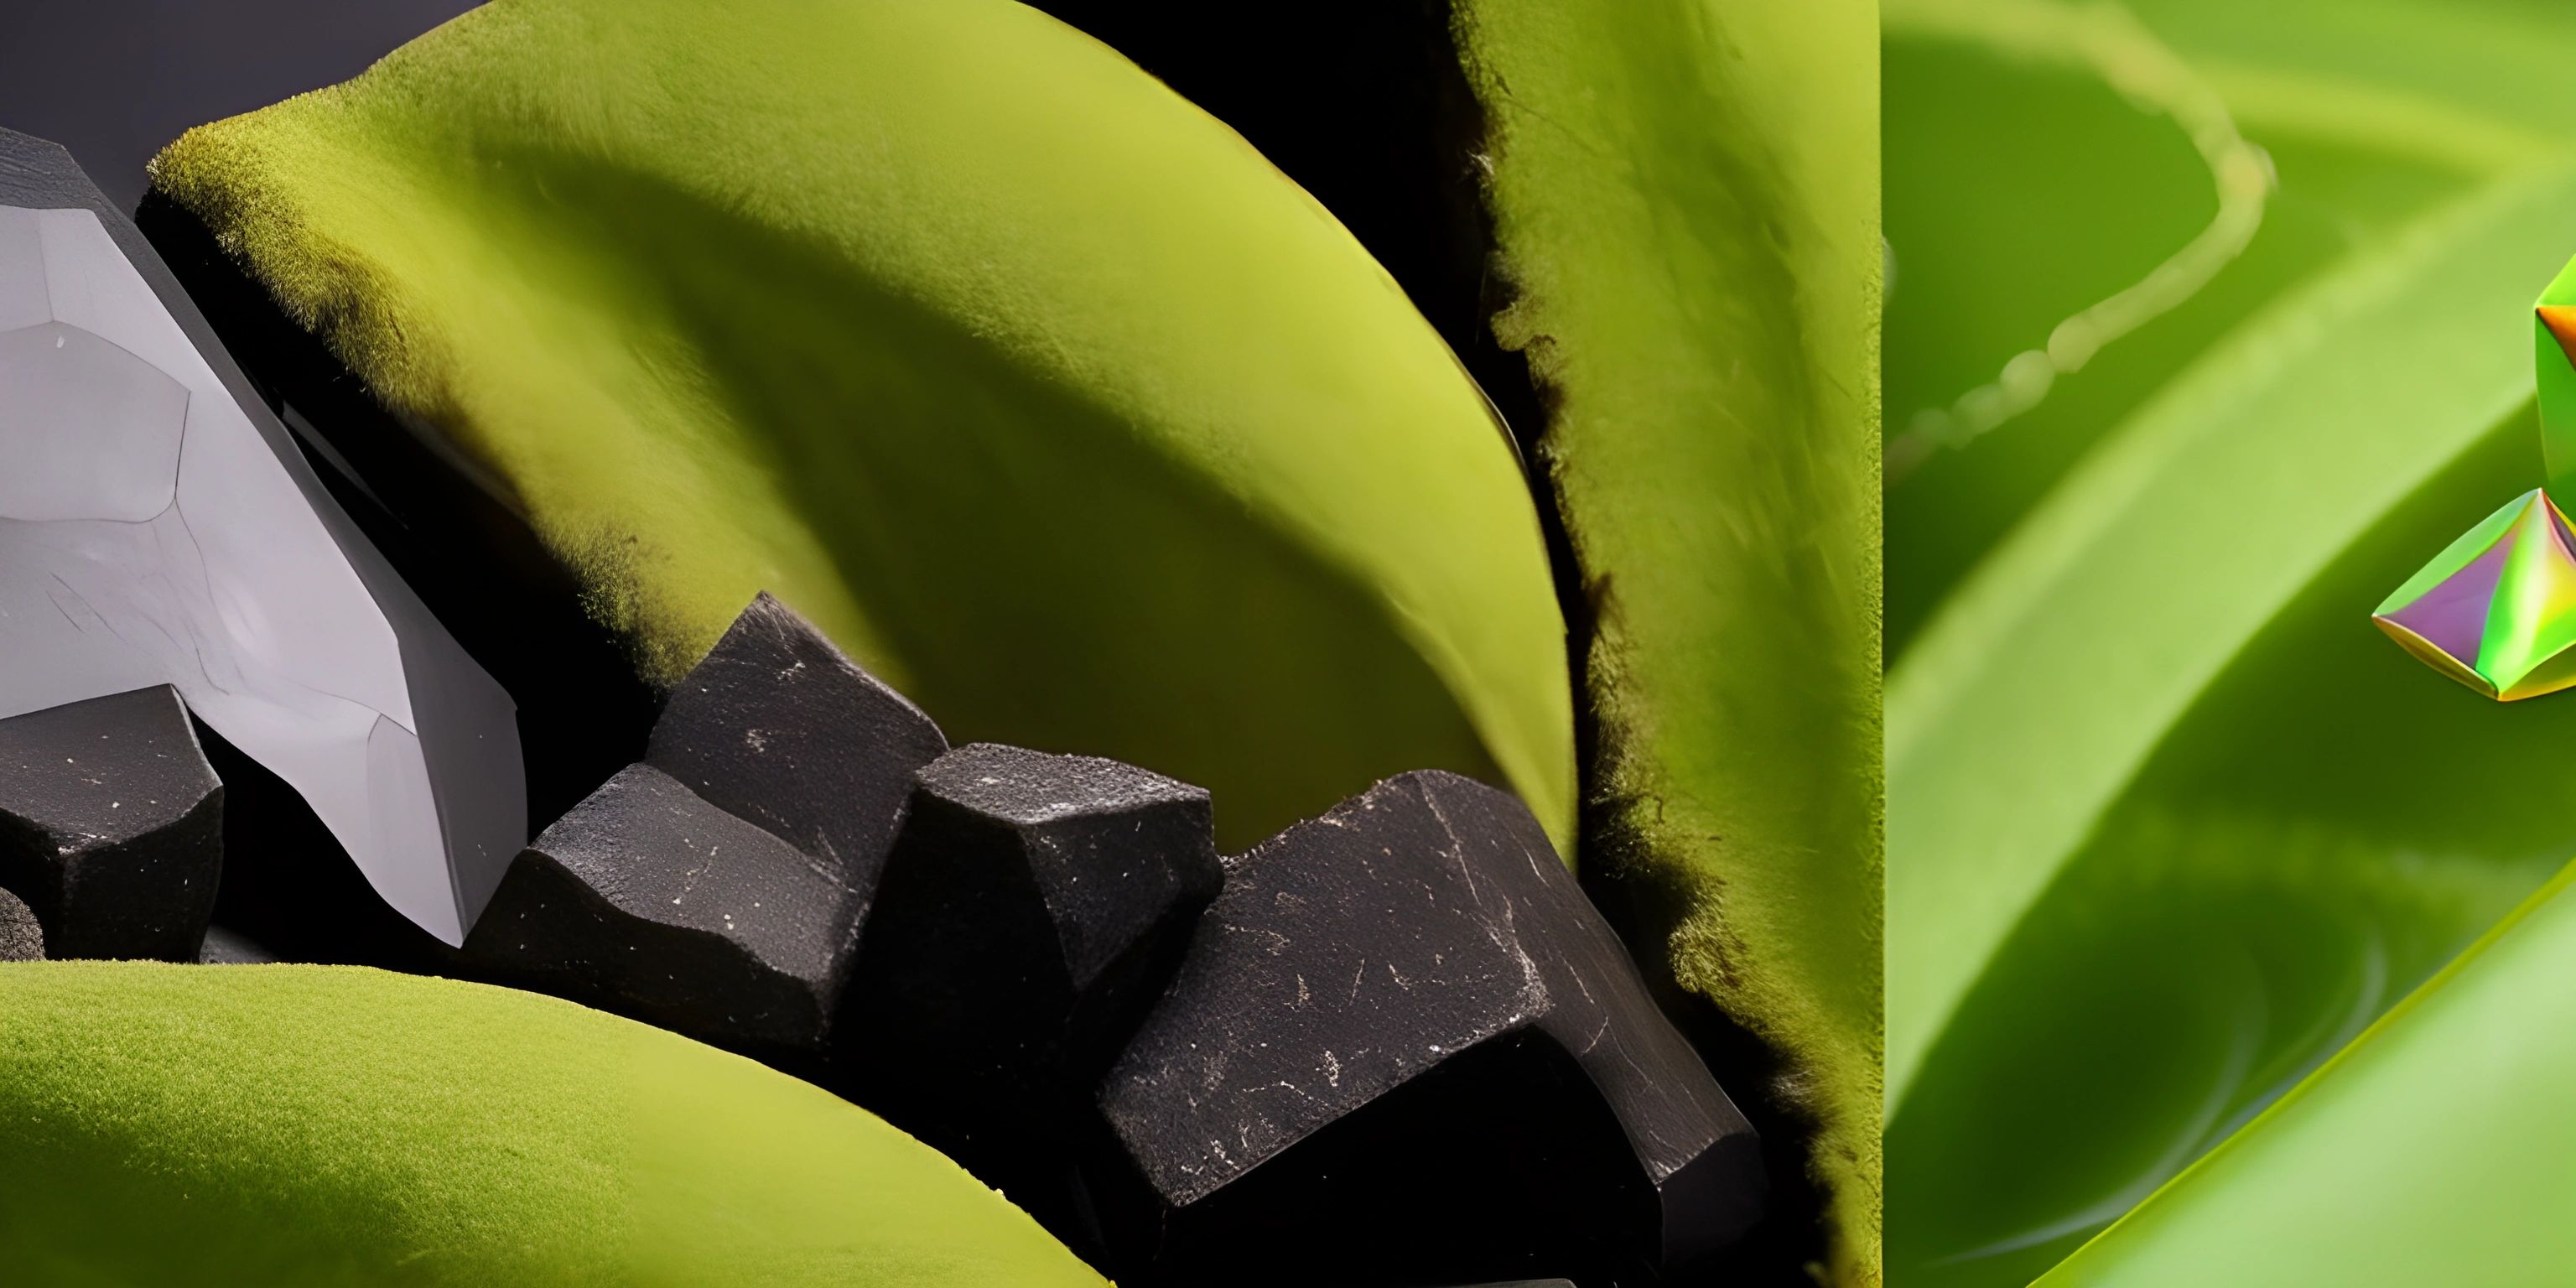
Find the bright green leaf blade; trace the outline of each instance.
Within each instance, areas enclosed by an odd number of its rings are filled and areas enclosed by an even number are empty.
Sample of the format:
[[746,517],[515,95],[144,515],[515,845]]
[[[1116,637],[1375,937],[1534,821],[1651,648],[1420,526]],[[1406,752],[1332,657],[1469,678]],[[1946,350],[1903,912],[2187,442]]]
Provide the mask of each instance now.
[[1939,1288],[2025,1284],[2284,1088],[2283,1075],[2318,1059],[2539,884],[2576,844],[2576,817],[2564,809],[2555,765],[2576,731],[2576,707],[2482,701],[2393,646],[2364,617],[2388,585],[2493,500],[2528,485],[2536,464],[2527,402],[2377,521],[2266,623],[2163,737],[2149,762],[2006,941],[1932,1049],[1889,1127],[1889,1262],[1896,1281]]
[[2258,68],[2271,73],[2305,73],[2464,109],[2480,117],[2562,139],[2576,133],[2576,81],[2565,73],[2576,61],[2576,25],[2562,6],[2518,0],[2273,0],[2256,15],[2230,0],[2131,0],[2127,7],[2165,40],[2197,64],[2214,68]]
[[1834,1192],[1837,1274],[1844,1283],[1877,1278],[1880,855],[1876,630],[1875,287],[1878,262],[1875,31],[1870,3],[1648,4],[1609,12],[1522,0],[1480,0],[1463,8],[1463,44],[1496,138],[1490,190],[1504,262],[1522,296],[1497,329],[1560,398],[1544,444],[1569,532],[1600,617],[1589,679],[1603,731],[1587,831],[1597,859],[1676,884],[1693,906],[1676,939],[1678,973],[1790,1054],[1822,1122],[1815,1165]]
[[1032,1221],[946,1159],[858,1108],[748,1061],[658,1030],[534,994],[356,968],[59,962],[0,964],[0,1257],[12,1282],[55,1284],[426,1285],[776,1285],[898,1283],[924,1288],[1103,1284]]
[[2296,821],[2198,816],[2187,821],[2143,806],[2127,810],[2067,878],[2043,899],[1963,1009],[1889,1130],[1889,1266],[1893,1281],[1925,1288],[2009,1288],[2029,1282],[2200,1155],[2347,1040],[2548,875],[2546,864],[2472,861],[2387,848]]
[[1570,699],[1561,620],[1525,479],[1472,383],[1393,283],[1339,225],[1226,129],[1096,42],[1009,1],[695,4],[686,0],[511,0],[452,21],[348,84],[189,133],[156,163],[157,183],[212,225],[280,299],[398,408],[442,428],[490,466],[670,678],[702,652],[758,589],[774,590],[940,719],[952,736],[1118,756],[1210,787],[1224,842],[1242,846],[1389,773],[1436,765],[1509,783],[1566,844],[1573,814]]
[[2576,1260],[2576,1165],[2576,1099],[2567,1094],[2576,1058],[2576,898],[2572,868],[2267,1112],[2040,1282],[2050,1288],[2308,1283],[2354,1286],[2447,1284],[2536,1285],[2561,1283]]
[[[2501,185],[2281,304],[2161,396],[2073,474],[1956,597],[1893,676],[1890,691],[1890,1101],[1900,1115],[1912,1080],[1971,988],[2171,732],[2261,627],[2403,500],[2466,453],[2530,396],[2524,319],[2532,286],[2554,268],[2576,208],[2576,177],[2553,171]],[[2501,497],[2464,507],[2458,525],[2472,523]],[[2351,607],[2362,632],[2376,589]],[[2391,585],[2423,558],[2419,553],[2388,572]]]

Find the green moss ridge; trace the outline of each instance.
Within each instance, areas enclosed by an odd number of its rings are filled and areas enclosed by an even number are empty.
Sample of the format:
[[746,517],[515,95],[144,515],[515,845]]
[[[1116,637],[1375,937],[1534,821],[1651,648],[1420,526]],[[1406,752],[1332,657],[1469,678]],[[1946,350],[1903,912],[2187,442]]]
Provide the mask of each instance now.
[[1879,1279],[1883,828],[1879,642],[1878,302],[1880,261],[1876,11],[1873,3],[1719,4],[1671,0],[1606,9],[1533,0],[1468,0],[1459,7],[1459,40],[1491,130],[1489,194],[1502,261],[1520,295],[1495,328],[1555,398],[1542,450],[1597,621],[1586,679],[1600,732],[1597,762],[1585,767],[1587,863],[1618,865],[1620,879],[1678,892],[1686,911],[1671,938],[1676,973],[1787,1055],[1782,1094],[1816,1116],[1813,1169],[1828,1187],[1834,1281],[1858,1285]]
[[507,482],[543,537],[584,572],[606,617],[641,640],[657,679],[675,679],[757,590],[773,590],[940,719],[952,736],[1118,756],[1210,787],[1226,843],[1239,846],[1403,769],[1443,767],[1512,785],[1571,853],[1571,685],[1539,525],[1515,458],[1471,381],[1396,286],[1331,216],[1222,126],[1095,41],[1009,1],[703,4],[666,0],[498,0],[417,40],[354,81],[190,132],[155,161],[154,177],[393,407],[439,428]]
[[747,1060],[645,1026],[531,993],[350,967],[48,962],[0,964],[0,1263],[29,1283],[529,1285],[1100,1285],[1104,1283],[1018,1210],[943,1157],[862,1110]]

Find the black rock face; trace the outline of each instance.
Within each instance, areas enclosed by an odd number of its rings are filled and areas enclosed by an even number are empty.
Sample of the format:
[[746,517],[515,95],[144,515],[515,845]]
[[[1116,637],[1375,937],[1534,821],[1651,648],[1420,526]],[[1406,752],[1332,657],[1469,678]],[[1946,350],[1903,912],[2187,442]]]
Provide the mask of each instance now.
[[0,884],[24,900],[43,926],[48,955],[55,958],[151,958],[193,962],[205,931],[222,868],[222,787],[197,744],[187,712],[173,688],[158,686],[0,719]]
[[847,659],[806,620],[764,592],[739,616],[715,647],[674,690],[652,734],[646,760],[721,809],[753,822],[816,858],[855,888],[871,888],[900,822],[914,772],[948,749],[945,737],[917,707]]
[[977,743],[946,754],[922,770],[868,916],[839,1028],[840,1061],[857,1099],[956,1160],[1079,1243],[1086,1220],[1074,1191],[1076,1137],[1089,1121],[1089,1090],[1160,987],[1222,879],[1206,791],[1115,761]]
[[1527,811],[1509,795],[1445,772],[1397,777],[1230,862],[1224,891],[1202,920],[1176,978],[1098,1089],[1099,1105],[1122,1148],[1127,1176],[1103,1181],[1103,1200],[1137,1281],[1392,1284],[1559,1273],[1587,1283],[1649,1283],[1737,1236],[1758,1214],[1762,1173],[1753,1132],[1649,997],[1622,945],[1582,895]]
[[659,769],[635,764],[545,831],[513,863],[464,948],[474,972],[640,1019],[700,1040],[794,1066],[820,1048],[852,949],[859,907],[837,877],[794,846],[700,798]]
[[27,905],[5,889],[0,889],[0,961],[36,961],[45,959],[44,939],[41,925]]

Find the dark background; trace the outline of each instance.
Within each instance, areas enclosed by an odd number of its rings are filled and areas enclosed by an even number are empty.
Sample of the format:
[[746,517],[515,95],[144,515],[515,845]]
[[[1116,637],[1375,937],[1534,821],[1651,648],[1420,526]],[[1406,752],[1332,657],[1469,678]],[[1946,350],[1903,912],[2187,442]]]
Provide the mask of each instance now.
[[51,140],[68,147],[112,199],[131,212],[145,188],[145,165],[160,148],[193,125],[235,115],[352,77],[395,47],[473,6],[476,0],[261,0],[249,4],[202,0],[0,0],[0,126]]

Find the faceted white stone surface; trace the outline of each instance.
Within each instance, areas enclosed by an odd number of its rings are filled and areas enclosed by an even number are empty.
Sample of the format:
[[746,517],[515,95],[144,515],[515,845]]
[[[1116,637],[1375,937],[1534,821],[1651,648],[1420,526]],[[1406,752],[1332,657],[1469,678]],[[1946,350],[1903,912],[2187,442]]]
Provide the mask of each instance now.
[[[388,903],[443,941],[458,945],[526,836],[524,784],[513,702],[450,637],[338,508],[263,404],[236,395],[240,377],[156,259],[147,264],[160,293],[128,254],[151,255],[128,224],[112,235],[99,198],[82,208],[49,207],[29,198],[95,195],[61,152],[0,130],[0,718],[156,684],[173,684],[198,718],[299,791]],[[195,337],[164,302],[165,293],[190,311]]]

